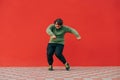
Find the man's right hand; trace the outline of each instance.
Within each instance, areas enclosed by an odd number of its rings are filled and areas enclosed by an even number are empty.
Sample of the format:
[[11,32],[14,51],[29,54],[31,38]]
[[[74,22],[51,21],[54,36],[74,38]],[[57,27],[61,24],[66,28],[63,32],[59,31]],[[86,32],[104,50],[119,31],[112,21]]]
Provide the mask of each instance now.
[[56,36],[51,36],[51,38],[56,39]]

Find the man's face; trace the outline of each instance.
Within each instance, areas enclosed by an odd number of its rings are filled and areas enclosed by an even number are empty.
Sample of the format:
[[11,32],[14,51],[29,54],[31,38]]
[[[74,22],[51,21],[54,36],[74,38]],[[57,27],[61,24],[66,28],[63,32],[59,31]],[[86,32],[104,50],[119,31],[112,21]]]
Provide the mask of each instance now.
[[61,25],[58,25],[57,21],[55,24],[56,29],[60,29],[61,27]]

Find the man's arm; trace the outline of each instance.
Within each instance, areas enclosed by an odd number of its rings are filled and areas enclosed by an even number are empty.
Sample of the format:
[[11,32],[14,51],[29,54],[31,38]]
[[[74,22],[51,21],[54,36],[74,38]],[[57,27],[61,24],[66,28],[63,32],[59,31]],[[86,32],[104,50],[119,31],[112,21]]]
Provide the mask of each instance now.
[[46,30],[46,33],[51,36],[54,36],[54,33],[52,31],[52,25],[54,24],[51,24],[51,26],[50,24]]
[[75,35],[76,36],[78,40],[82,38],[81,37],[79,33],[73,28],[66,26],[66,31],[71,33]]
[[54,40],[56,37],[52,31],[52,28],[53,24],[51,24],[51,26],[50,24],[46,30],[46,32],[49,36],[50,34],[50,38],[51,36]]

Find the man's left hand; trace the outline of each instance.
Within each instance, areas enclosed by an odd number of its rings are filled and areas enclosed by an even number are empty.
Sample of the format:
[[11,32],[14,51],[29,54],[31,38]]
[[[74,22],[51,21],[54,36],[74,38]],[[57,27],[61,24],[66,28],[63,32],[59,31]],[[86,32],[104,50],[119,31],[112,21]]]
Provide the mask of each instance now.
[[82,37],[77,37],[78,40],[82,39],[80,38]]

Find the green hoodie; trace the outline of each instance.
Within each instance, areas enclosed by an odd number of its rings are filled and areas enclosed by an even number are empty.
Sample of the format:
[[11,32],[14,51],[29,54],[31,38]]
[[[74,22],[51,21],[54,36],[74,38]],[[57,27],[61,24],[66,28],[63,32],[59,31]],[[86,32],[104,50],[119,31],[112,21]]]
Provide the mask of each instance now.
[[64,44],[64,37],[65,33],[70,32],[68,33],[73,33],[76,37],[80,37],[79,33],[74,29],[70,27],[63,25],[62,25],[60,29],[56,29],[55,25],[54,24],[50,24],[52,25],[49,25],[47,29],[46,28],[46,33],[47,31],[48,35],[52,36],[56,36],[56,39],[54,39],[50,37],[49,43],[53,43]]

